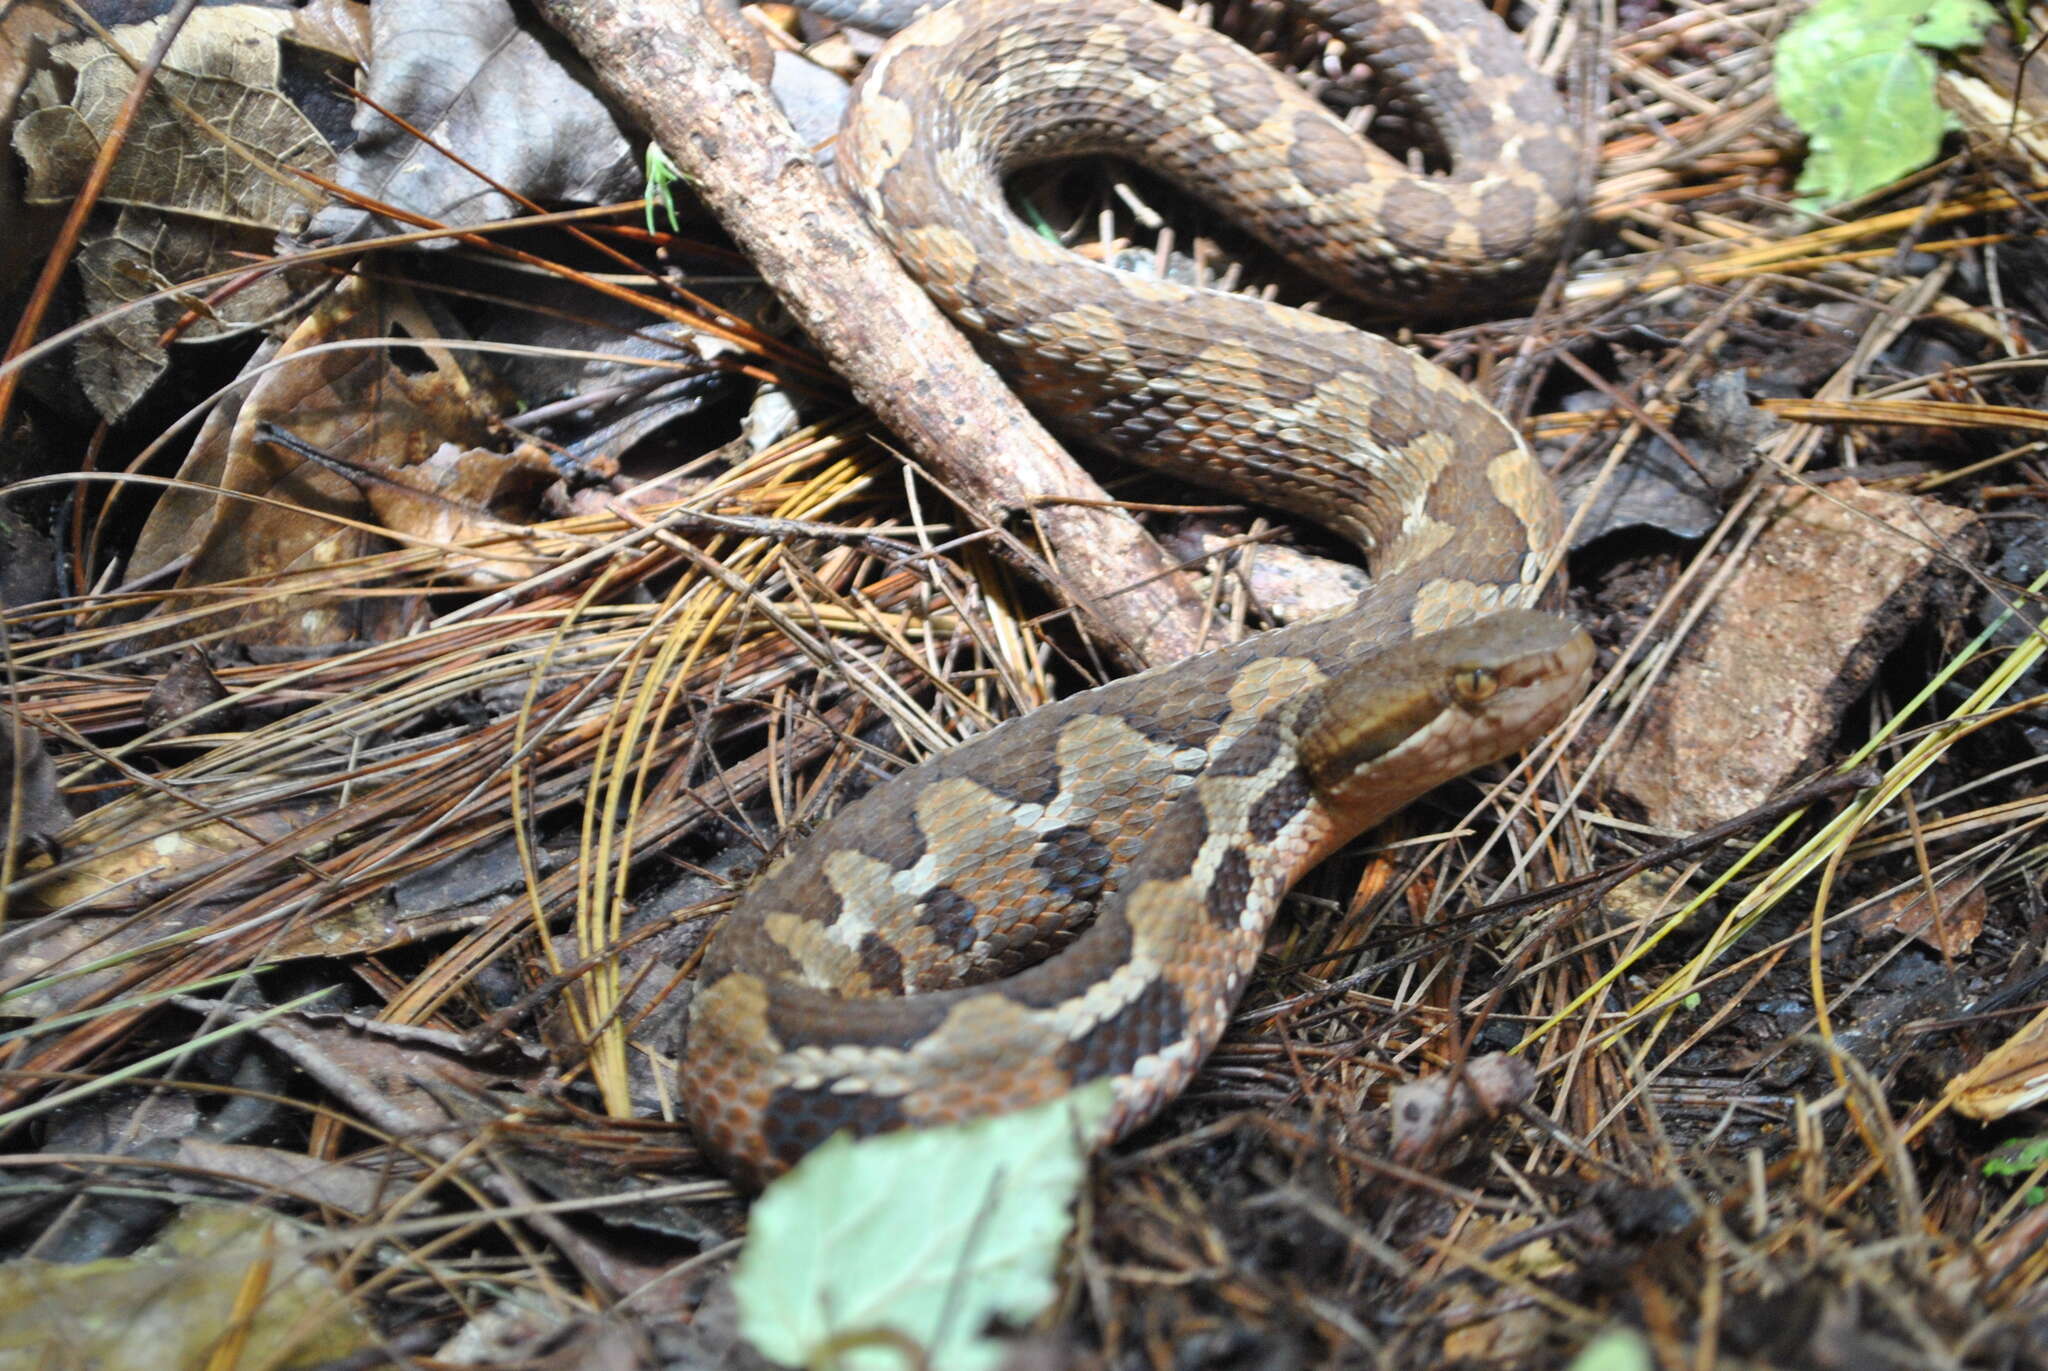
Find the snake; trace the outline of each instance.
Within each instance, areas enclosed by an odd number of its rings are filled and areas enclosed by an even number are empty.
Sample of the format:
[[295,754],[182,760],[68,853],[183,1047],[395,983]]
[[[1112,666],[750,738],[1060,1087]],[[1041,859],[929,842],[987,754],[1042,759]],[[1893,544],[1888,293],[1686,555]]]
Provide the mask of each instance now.
[[[1153,1117],[1184,1088],[1228,1025],[1285,892],[1325,856],[1444,782],[1520,751],[1561,721],[1587,688],[1594,652],[1545,573],[1563,524],[1555,490],[1516,430],[1465,382],[1388,340],[1317,312],[1103,268],[1028,227],[1006,204],[1004,180],[1022,168],[1082,154],[1119,156],[1174,182],[1334,289],[1418,317],[1514,298],[1550,267],[1578,205],[1580,158],[1559,98],[1499,19],[1470,0],[1287,0],[1418,124],[1443,173],[1420,171],[1357,136],[1287,75],[1215,32],[1148,0],[952,0],[899,30],[862,72],[835,146],[840,178],[906,267],[1050,428],[1065,440],[1316,521],[1362,549],[1373,581],[1355,605],[1045,704],[892,777],[837,812],[756,878],[709,938],[699,965],[678,1075],[683,1108],[705,1153],[743,1182],[765,1183],[831,1137],[964,1122],[1045,1104],[1103,1079],[1112,1105],[1084,1142],[1107,1146]],[[818,0],[871,27],[875,0]]]

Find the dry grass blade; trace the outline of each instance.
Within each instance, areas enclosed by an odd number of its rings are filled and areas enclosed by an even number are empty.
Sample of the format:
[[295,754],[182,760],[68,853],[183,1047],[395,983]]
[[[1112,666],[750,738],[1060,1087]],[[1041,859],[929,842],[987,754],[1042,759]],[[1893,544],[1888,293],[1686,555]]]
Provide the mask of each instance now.
[[[7,704],[77,818],[0,854],[0,1227],[10,1259],[138,1250],[161,1211],[205,1196],[289,1213],[223,1300],[212,1364],[247,1362],[283,1271],[312,1263],[332,1281],[304,1320],[347,1306],[393,1335],[384,1354],[497,1364],[715,1364],[720,1291],[745,1215],[678,1122],[673,1062],[702,942],[745,882],[871,781],[1108,674],[1061,600],[1051,505],[991,528],[887,442],[766,296],[733,293],[748,264],[705,223],[656,234],[633,206],[572,207],[479,172],[531,215],[457,229],[353,191],[401,232],[154,277],[108,315],[46,325],[65,241],[18,319],[0,390],[23,466],[0,497]],[[1572,610],[1600,640],[1600,682],[1563,729],[1524,759],[1435,795],[1303,883],[1227,1036],[1180,1105],[1097,1167],[1061,1308],[1035,1350],[1074,1366],[1561,1366],[1617,1325],[1658,1368],[2048,1366],[2037,1296],[2048,1226],[2038,1030],[2048,973],[2041,608],[2048,588],[2048,322],[2040,55],[2006,28],[1942,66],[1941,96],[1962,122],[1937,164],[1855,202],[1816,211],[1792,192],[1804,148],[1773,94],[1774,53],[1805,5],[1783,0],[1529,0],[1502,8],[1573,96],[1600,170],[1577,253],[1532,312],[1403,337],[1517,412],[1570,503]],[[1094,168],[1019,183],[1029,213],[1089,255],[1346,313],[1143,175]],[[293,272],[305,304],[238,376],[200,368],[122,425],[81,424],[45,384],[81,339],[174,305],[166,347],[259,278]],[[1104,474],[1193,573],[1186,610],[1235,633],[1330,572],[1326,541],[1174,486]],[[1258,0],[1204,11],[1419,163],[1414,113]],[[145,510],[211,510],[221,489],[240,519],[302,521],[309,551],[207,578],[198,534],[158,565],[137,559]],[[1534,1081],[1468,1136],[1417,1148],[1392,1115],[1395,1088],[1470,1086],[1466,1065],[1513,1051]],[[379,459],[446,428],[450,448],[565,484],[516,510]],[[1699,818],[1702,794],[1800,728],[1820,741],[1741,802]],[[1715,733],[1697,700],[1740,694],[1743,663],[1774,687],[1744,733]],[[462,166],[487,166],[452,126],[391,105],[392,125]],[[354,292],[394,304],[353,331],[289,335]],[[850,40],[777,30],[784,57],[859,65]],[[13,592],[15,529],[47,538],[48,584]],[[174,470],[178,454],[214,450],[301,482]],[[1919,558],[1926,587],[1872,572],[1882,549]],[[1757,586],[1795,588],[1792,614],[1765,616]],[[516,403],[495,379],[553,365]],[[170,690],[195,658],[218,692]],[[328,388],[271,391],[310,364]],[[1798,578],[1812,527],[1836,537]]]

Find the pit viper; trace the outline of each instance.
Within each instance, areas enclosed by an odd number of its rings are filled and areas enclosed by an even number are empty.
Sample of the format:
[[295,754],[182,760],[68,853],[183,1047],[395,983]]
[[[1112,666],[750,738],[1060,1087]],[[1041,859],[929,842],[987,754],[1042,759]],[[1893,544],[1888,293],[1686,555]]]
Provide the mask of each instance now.
[[[1375,581],[1356,607],[1059,700],[892,778],[841,811],[759,879],[715,933],[699,970],[679,1082],[688,1118],[705,1149],[745,1180],[771,1178],[830,1135],[951,1122],[1022,1108],[1110,1077],[1115,1103],[1096,1143],[1122,1136],[1178,1094],[1225,1029],[1282,895],[1324,855],[1443,782],[1521,749],[1560,720],[1587,686],[1593,647],[1540,586],[1562,522],[1554,489],[1514,429],[1464,382],[1385,339],[1311,312],[1106,269],[1058,246],[1008,209],[1004,180],[1022,167],[1082,154],[1119,156],[1178,183],[1331,287],[1422,318],[1515,298],[1548,268],[1577,206],[1580,159],[1559,99],[1503,25],[1471,0],[1289,0],[1348,60],[1369,64],[1386,105],[1412,119],[1445,172],[1417,171],[1348,130],[1293,80],[1212,31],[1145,0],[953,0],[899,32],[863,72],[836,147],[841,179],[910,271],[1055,431],[1071,441],[1318,521],[1363,548]],[[818,0],[851,21],[877,26],[876,0]]]

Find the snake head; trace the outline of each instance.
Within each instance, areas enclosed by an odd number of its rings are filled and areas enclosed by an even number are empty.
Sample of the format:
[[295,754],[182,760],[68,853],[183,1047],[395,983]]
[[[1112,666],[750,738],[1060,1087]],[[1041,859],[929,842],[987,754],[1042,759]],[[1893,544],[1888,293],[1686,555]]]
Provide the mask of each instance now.
[[1509,611],[1384,648],[1336,675],[1306,707],[1301,720],[1301,756],[1311,784],[1326,804],[1366,827],[1410,800],[1465,772],[1519,751],[1556,725],[1587,690],[1595,651],[1584,631],[1558,616],[1527,611]]

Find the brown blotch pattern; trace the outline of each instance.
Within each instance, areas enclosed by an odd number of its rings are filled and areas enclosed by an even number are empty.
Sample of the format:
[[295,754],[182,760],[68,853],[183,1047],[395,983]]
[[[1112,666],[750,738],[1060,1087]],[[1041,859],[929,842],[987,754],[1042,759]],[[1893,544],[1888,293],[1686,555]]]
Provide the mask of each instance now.
[[1287,825],[1293,821],[1310,802],[1311,788],[1305,774],[1298,767],[1291,770],[1280,780],[1265,790],[1249,810],[1246,821],[1248,835],[1255,844],[1270,844]]
[[1562,521],[1553,491],[1510,427],[1463,383],[1383,339],[1270,303],[1115,275],[1079,262],[1010,215],[1000,187],[1009,170],[1053,155],[1110,152],[1147,164],[1207,200],[1315,277],[1414,313],[1490,304],[1537,281],[1575,210],[1580,160],[1556,94],[1479,4],[1402,0],[1355,8],[1337,37],[1411,108],[1456,111],[1434,134],[1451,174],[1423,178],[1349,134],[1287,78],[1157,5],[1118,0],[960,0],[902,35],[867,70],[839,145],[841,174],[910,270],[1057,431],[1074,441],[1312,519],[1359,543],[1373,563],[1374,590],[1350,615],[1291,628],[1061,702],[876,787],[751,890],[706,951],[681,1078],[689,1117],[708,1150],[754,1180],[773,1173],[841,1126],[869,1132],[1023,1108],[1100,1074],[1119,1080],[1112,1136],[1148,1116],[1180,1088],[1222,1031],[1282,891],[1364,818],[1324,810],[1301,775],[1292,721],[1325,683],[1385,643],[1535,600],[1534,580]]
[[1203,893],[1204,905],[1212,924],[1224,929],[1235,929],[1244,915],[1251,886],[1251,864],[1246,851],[1241,846],[1231,846],[1223,852]]

